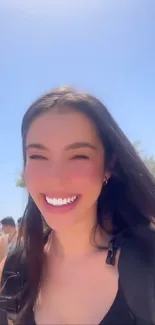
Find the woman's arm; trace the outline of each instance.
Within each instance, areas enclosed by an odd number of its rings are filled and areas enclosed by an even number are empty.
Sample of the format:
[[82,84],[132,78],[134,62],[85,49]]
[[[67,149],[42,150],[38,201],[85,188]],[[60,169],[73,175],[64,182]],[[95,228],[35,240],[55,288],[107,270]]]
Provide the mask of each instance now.
[[6,259],[7,256],[6,255],[0,263],[0,281],[1,283],[1,279],[4,266]]

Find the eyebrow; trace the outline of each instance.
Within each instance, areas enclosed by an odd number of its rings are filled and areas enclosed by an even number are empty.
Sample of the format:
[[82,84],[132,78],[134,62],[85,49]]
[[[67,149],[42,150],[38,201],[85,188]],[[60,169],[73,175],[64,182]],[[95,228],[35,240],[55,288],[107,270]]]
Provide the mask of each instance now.
[[[71,150],[83,148],[87,148],[91,149],[96,150],[96,147],[90,143],[88,142],[77,142],[73,143],[65,147],[66,152],[67,150]],[[31,143],[26,146],[26,150],[30,149],[30,148],[34,149],[43,150],[45,151],[49,149],[43,145],[39,143]]]
[[27,150],[31,148],[33,149],[44,150],[48,150],[44,145],[37,143],[30,143],[32,144],[28,144],[26,147],[26,151]]
[[73,143],[65,147],[65,150],[77,149],[82,148],[89,148],[95,150],[96,150],[96,147],[90,143],[88,142],[77,142]]

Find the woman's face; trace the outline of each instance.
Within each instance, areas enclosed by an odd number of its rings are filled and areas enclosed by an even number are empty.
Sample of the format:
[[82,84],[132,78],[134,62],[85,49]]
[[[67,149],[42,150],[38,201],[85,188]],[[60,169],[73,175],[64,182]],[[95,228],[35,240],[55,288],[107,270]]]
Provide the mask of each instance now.
[[97,134],[94,124],[83,114],[73,110],[65,110],[61,112],[58,110],[54,109],[37,118],[31,125],[28,132],[26,142],[26,154],[25,181],[28,191],[44,217],[48,225],[53,229],[58,231],[70,226],[84,218],[96,213],[97,201],[100,194],[106,173],[104,169],[104,150],[101,142]]

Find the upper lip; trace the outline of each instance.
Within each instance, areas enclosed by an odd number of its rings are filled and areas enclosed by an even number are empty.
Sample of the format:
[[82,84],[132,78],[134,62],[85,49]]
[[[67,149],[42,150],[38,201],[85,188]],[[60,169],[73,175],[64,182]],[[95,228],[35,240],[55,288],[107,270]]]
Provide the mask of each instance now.
[[45,194],[44,193],[45,197],[52,198],[56,198],[56,199],[60,198],[64,199],[69,197],[78,196],[78,194],[73,194],[75,193],[71,194],[64,194],[66,195],[62,194],[61,196],[61,192],[60,194]]

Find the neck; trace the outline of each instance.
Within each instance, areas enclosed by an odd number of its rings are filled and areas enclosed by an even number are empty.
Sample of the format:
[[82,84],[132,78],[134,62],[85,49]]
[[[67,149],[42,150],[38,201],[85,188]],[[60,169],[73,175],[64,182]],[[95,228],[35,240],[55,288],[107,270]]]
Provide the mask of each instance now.
[[8,236],[9,234],[9,238],[13,236],[15,234],[16,230],[15,228],[10,228],[9,231]]
[[[90,254],[98,250],[97,245],[102,245],[106,246],[108,242],[108,236],[102,231],[99,228],[95,229],[94,228],[96,217],[92,216],[92,219],[89,214],[89,217],[82,220],[78,223],[75,224],[70,228],[64,231],[59,232],[55,231],[54,230],[51,234],[51,247],[50,252],[51,250],[52,255],[58,256],[63,258],[70,257],[78,257]],[[95,233],[95,238],[94,236]]]

